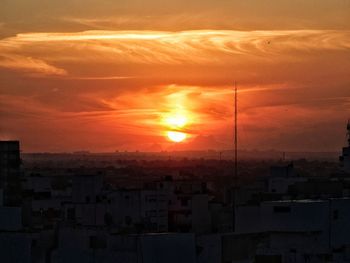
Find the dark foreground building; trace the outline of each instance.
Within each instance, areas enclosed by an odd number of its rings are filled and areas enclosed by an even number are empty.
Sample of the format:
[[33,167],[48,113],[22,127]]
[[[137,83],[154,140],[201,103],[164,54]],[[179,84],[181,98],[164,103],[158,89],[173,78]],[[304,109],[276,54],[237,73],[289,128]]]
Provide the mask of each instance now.
[[21,201],[21,190],[20,167],[21,162],[20,157],[20,148],[19,141],[0,141],[0,187],[2,194],[2,198],[4,205],[9,206],[15,206],[20,205]]

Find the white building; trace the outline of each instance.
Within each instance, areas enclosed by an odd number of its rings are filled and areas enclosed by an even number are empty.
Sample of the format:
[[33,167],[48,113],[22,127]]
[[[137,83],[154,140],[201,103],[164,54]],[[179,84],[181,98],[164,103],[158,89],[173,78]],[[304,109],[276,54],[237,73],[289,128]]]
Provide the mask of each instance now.
[[[264,242],[260,244],[259,248],[256,253],[262,256],[271,257],[270,260],[279,255],[283,260],[280,262],[313,262],[311,261],[306,261],[320,257],[318,262],[324,262],[323,255],[332,255],[332,251],[337,251],[350,246],[350,204],[350,199],[346,198],[338,198],[340,199],[318,200],[275,201],[263,202],[258,206],[241,206],[236,208],[236,228],[237,234],[264,234],[266,238]],[[341,256],[345,256],[344,251]]]
[[176,263],[180,262],[185,263],[196,263],[196,251],[195,238],[194,234],[169,233],[159,234],[125,235],[117,235],[109,234],[102,230],[91,228],[92,229],[77,227],[74,228],[62,227],[59,232],[57,248],[52,252],[52,263],[89,262],[112,262],[135,263],[140,262],[149,263],[153,263],[157,262],[162,263]]
[[81,175],[79,176],[74,176],[72,182],[72,199],[73,203],[94,203],[98,202],[98,198],[102,191],[103,185],[103,180],[102,176],[92,175]]
[[33,262],[32,259],[32,249],[31,251],[32,240],[29,234],[19,232],[15,233],[11,233],[7,232],[8,233],[0,233],[0,262],[7,263],[29,263]]
[[201,233],[205,233],[211,231],[211,214],[209,208],[209,197],[207,193],[205,193],[205,185],[201,182],[195,182],[183,180],[174,181],[170,180],[165,180],[157,183],[156,189],[164,191],[166,196],[169,213],[169,231],[179,231]]
[[3,198],[4,200],[3,195],[3,189],[0,188],[0,206],[3,206]]
[[108,201],[111,205],[111,213],[114,223],[120,226],[127,228],[134,227],[138,225],[143,228],[153,232],[164,232],[168,231],[168,202],[166,192],[162,190],[140,190],[119,190],[111,192],[107,196]]
[[35,193],[51,193],[51,185],[52,177],[46,176],[27,176],[25,181],[23,182],[22,183],[22,187],[24,191],[31,191]]
[[268,192],[271,193],[281,194],[285,194],[287,193],[290,186],[294,184],[299,182],[303,182],[307,181],[307,178],[298,176],[298,175],[295,170],[293,164],[290,164],[286,166],[277,166],[271,167],[270,175],[268,179]]
[[223,262],[222,259],[222,244],[221,240],[222,238],[222,234],[210,234],[206,235],[200,235],[196,236],[197,254],[197,263],[219,263]]
[[77,203],[74,202],[65,204],[65,216],[67,220],[72,221],[78,224],[86,226],[97,226],[110,225],[126,231],[135,232],[137,227],[153,232],[166,232],[168,229],[168,206],[167,197],[163,190],[126,190],[122,189],[108,192],[101,192],[97,195],[96,195],[98,202],[92,203],[85,203],[87,202]]
[[0,231],[20,231],[22,228],[22,208],[18,207],[5,207],[1,206],[0,209]]

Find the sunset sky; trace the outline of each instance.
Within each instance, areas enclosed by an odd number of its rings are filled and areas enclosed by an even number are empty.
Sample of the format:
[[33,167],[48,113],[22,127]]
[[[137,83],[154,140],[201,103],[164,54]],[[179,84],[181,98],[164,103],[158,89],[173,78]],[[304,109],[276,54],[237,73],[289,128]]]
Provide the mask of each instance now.
[[[345,143],[345,127],[350,114],[350,0],[185,0],[170,1],[156,0],[1,0],[0,7],[0,139],[19,139],[24,152],[89,150],[94,151],[139,150],[143,151],[227,149],[232,148],[234,99],[233,82],[238,82],[239,120],[240,149],[272,149],[288,151],[338,151]],[[186,118],[186,124],[177,128],[188,136],[180,143],[171,142],[166,133],[173,129],[168,119],[178,115]]]

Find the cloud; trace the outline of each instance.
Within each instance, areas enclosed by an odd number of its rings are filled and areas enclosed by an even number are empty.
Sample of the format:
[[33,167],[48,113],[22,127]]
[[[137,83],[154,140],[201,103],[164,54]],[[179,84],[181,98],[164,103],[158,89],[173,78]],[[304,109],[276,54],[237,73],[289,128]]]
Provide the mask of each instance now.
[[[73,33],[24,33],[9,37],[0,40],[0,67],[21,72],[34,76],[60,76],[72,79],[91,80],[124,80],[134,78],[147,78],[160,79],[155,73],[162,72],[160,77],[171,76],[178,78],[195,79],[201,76],[195,76],[200,68],[211,66],[211,71],[204,77],[214,79],[223,78],[219,75],[227,74],[227,70],[238,70],[243,67],[253,68],[262,63],[266,65],[289,62],[297,63],[305,60],[305,57],[313,57],[312,61],[319,58],[320,52],[348,52],[350,48],[350,31],[332,30],[239,31],[229,30],[204,30],[182,31],[175,32],[138,30],[130,31],[115,31],[93,30]],[[186,75],[173,67],[198,67],[193,70],[186,70]],[[247,78],[253,71],[243,73]]]
[[60,0],[51,0],[45,4],[44,9],[40,0],[27,1],[23,0],[12,0],[5,3],[0,10],[1,20],[20,32],[49,31],[61,30],[66,31],[96,28],[101,29],[152,29],[162,30],[207,29],[243,29],[247,30],[264,29],[303,29],[307,28],[318,29],[349,29],[349,15],[350,7],[347,1],[341,0],[329,0],[307,1],[302,0],[290,1],[285,1],[272,0],[268,2],[253,0],[240,0],[220,1],[220,5],[214,0],[199,0],[187,1],[183,0],[173,1],[147,0],[147,3],[139,0],[122,0],[116,1],[106,0],[92,1],[71,0],[63,5]]
[[82,77],[76,76],[78,77],[68,77],[69,79],[78,80],[119,80],[134,79],[138,77],[128,76],[100,76],[102,77],[96,76]]
[[18,71],[23,71],[29,73],[33,76],[36,76],[36,74],[43,75],[65,75],[68,73],[63,69],[59,68],[49,64],[46,62],[40,59],[18,55],[11,54],[11,55],[7,54],[6,56],[0,55],[0,67],[2,67]]
[[[73,33],[27,33],[4,39],[0,41],[0,50],[9,56],[15,56],[13,52],[33,52],[56,61],[79,61],[83,63],[87,61],[99,61],[113,63],[160,64],[218,64],[233,63],[234,58],[241,59],[241,55],[271,60],[271,56],[278,55],[292,59],[294,52],[311,52],[339,50],[350,50],[350,31],[314,30],[274,31],[243,31],[221,30],[204,30],[173,32],[159,31],[110,31],[96,30]],[[39,48],[43,50],[44,54],[40,54]],[[274,56],[274,60],[279,59]],[[31,63],[23,63],[26,65]]]

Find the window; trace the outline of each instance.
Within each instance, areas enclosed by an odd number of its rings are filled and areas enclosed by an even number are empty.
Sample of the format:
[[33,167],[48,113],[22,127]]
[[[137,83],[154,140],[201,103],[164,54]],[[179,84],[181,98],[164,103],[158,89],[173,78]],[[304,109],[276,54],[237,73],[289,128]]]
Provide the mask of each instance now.
[[277,213],[289,213],[291,211],[291,207],[289,206],[274,206],[273,209],[274,212]]
[[37,245],[37,240],[33,239],[31,243],[32,248],[33,247],[36,247]]
[[132,223],[132,218],[129,216],[125,216],[125,224],[127,225],[131,225]]
[[89,236],[89,248],[94,249],[101,249],[106,248],[106,240],[104,238],[96,236]]
[[70,220],[75,220],[75,208],[68,208],[67,211],[67,219]]
[[89,248],[96,248],[97,239],[96,236],[89,236]]
[[339,211],[338,210],[334,210],[333,213],[333,220],[337,220],[339,217]]
[[188,199],[183,199],[185,198],[181,199],[181,205],[183,206],[187,206],[188,204]]

